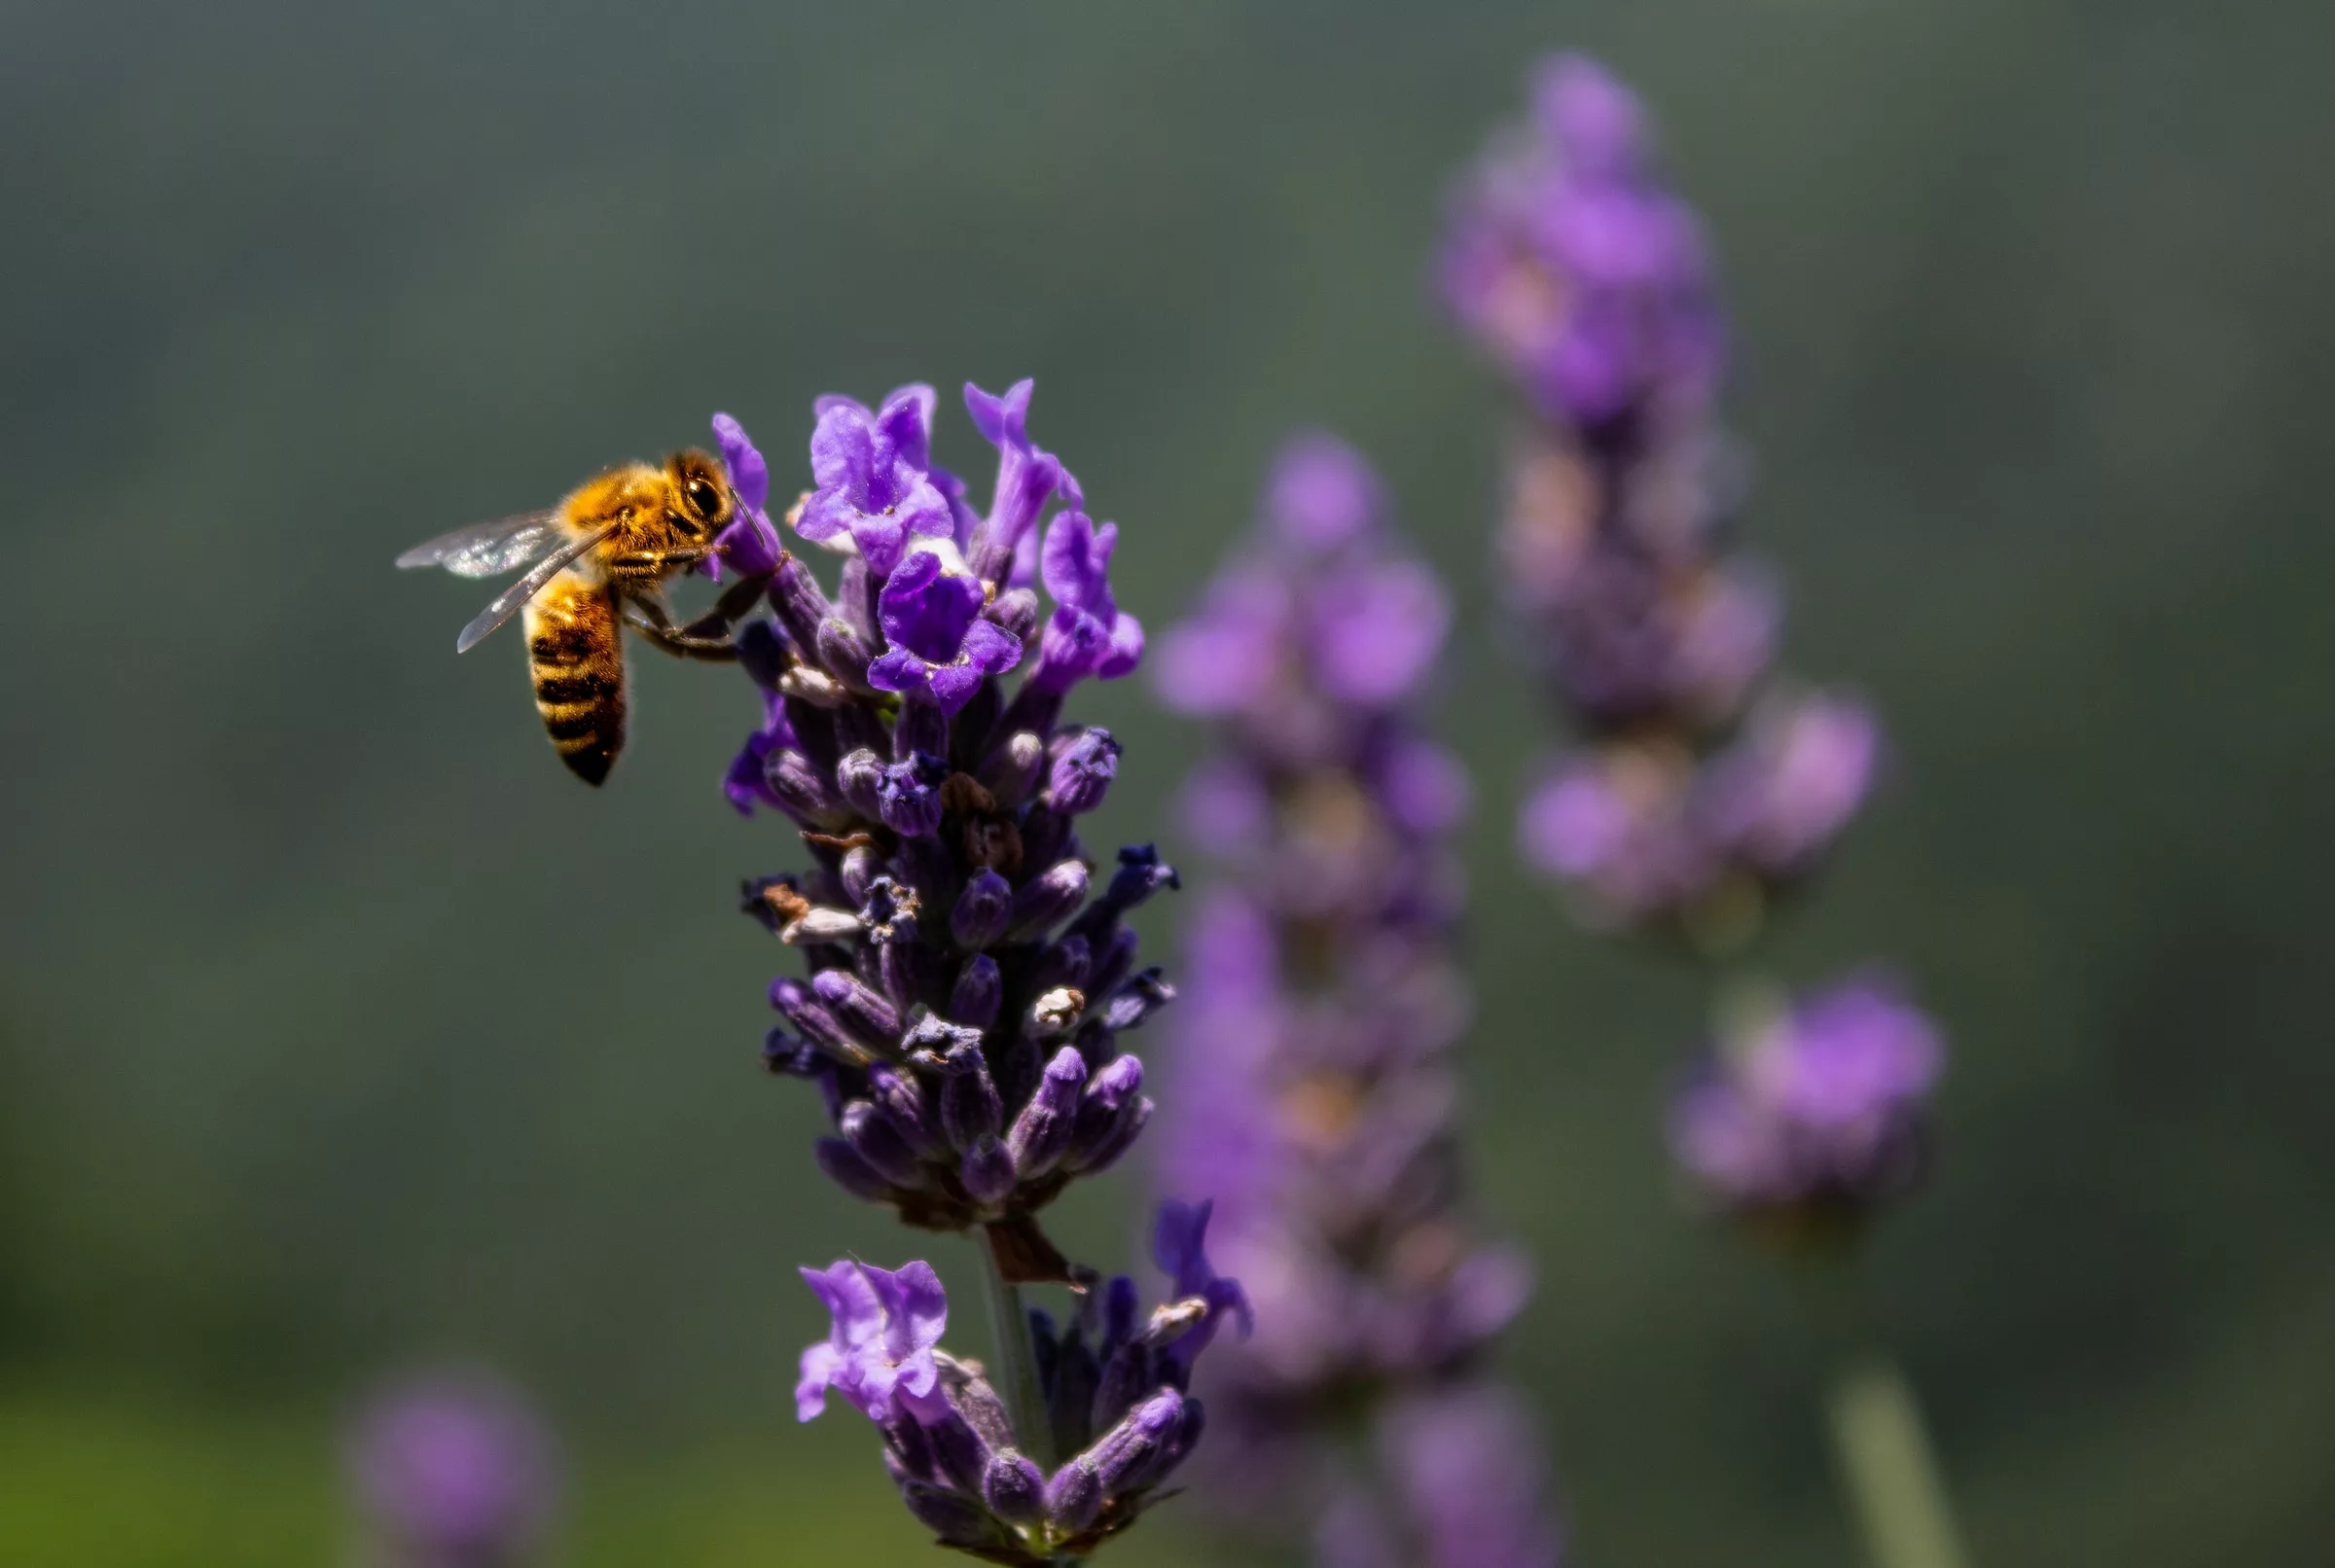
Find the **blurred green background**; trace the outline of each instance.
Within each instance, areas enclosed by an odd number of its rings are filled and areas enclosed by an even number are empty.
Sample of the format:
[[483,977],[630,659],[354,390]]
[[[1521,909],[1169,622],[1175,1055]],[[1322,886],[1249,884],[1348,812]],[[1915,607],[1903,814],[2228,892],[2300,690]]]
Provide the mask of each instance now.
[[[1507,857],[1509,813],[1545,726],[1505,655],[1484,554],[1506,409],[1500,387],[1434,319],[1422,283],[1443,188],[1548,46],[1593,49],[1645,90],[1722,253],[1742,346],[1736,414],[1761,462],[1751,537],[1791,575],[1793,663],[1873,694],[1892,724],[1899,776],[1775,956],[1799,980],[1873,955],[1902,961],[1956,1041],[1941,1175],[1875,1250],[1884,1311],[1928,1401],[1979,1565],[2325,1563],[2335,1523],[2335,1051],[2329,1051],[2331,579],[2319,426],[2335,398],[2335,204],[2325,200],[2332,10],[2312,0],[1685,0],[1544,4],[364,5],[18,5],[0,23],[7,551],[19,575],[0,629],[0,1561],[132,1566],[317,1564],[340,1550],[335,1423],[378,1372],[422,1357],[491,1360],[538,1393],[577,1458],[564,1558],[576,1564],[926,1561],[855,1418],[797,1429],[786,1391],[817,1316],[796,1264],[921,1250],[812,1173],[813,1097],[759,1074],[769,941],[730,911],[736,878],[786,862],[781,832],[734,818],[713,786],[753,707],[736,678],[641,659],[633,751],[602,794],[565,778],[529,714],[515,644],[450,656],[478,589],[388,571],[396,549],[450,525],[547,501],[598,464],[700,439],[712,409],[738,413],[795,486],[814,393],[1038,377],[1034,429],[1124,526],[1122,596],[1156,628],[1174,617],[1247,514],[1265,453],[1291,424],[1326,421],[1373,452],[1462,603],[1446,729],[1478,772],[1470,957],[1483,1007],[1468,1059],[1484,1201],[1537,1253],[1544,1283],[1508,1359],[1549,1422],[1582,1564],[1850,1564],[1810,1392],[1817,1359],[1783,1281],[1678,1209],[1654,1131],[1661,1086],[1707,1002],[1688,967],[1575,934]],[[1130,753],[1097,840],[1164,836],[1167,793],[1198,744],[1127,682],[1091,699]],[[1133,1174],[1090,1194],[1070,1229],[1094,1252],[1124,1253]],[[1112,1553],[1136,1568],[1203,1550],[1187,1503]],[[945,395],[941,456],[986,476],[983,449]]]

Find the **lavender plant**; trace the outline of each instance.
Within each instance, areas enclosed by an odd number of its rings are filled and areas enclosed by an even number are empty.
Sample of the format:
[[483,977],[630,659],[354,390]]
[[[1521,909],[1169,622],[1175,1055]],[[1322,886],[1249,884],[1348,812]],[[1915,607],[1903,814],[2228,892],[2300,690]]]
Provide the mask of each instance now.
[[1217,1251],[1256,1296],[1259,1331],[1210,1368],[1213,1495],[1253,1519],[1310,1530],[1316,1561],[1331,1567],[1525,1568],[1555,1563],[1559,1551],[1529,1417],[1483,1367],[1490,1344],[1527,1301],[1529,1274],[1514,1249],[1478,1239],[1460,1192],[1454,1048],[1467,1027],[1467,992],[1449,950],[1462,894],[1449,840],[1465,810],[1469,785],[1458,761],[1424,737],[1416,712],[1448,630],[1448,599],[1430,571],[1397,548],[1376,475],[1343,443],[1313,435],[1290,443],[1271,473],[1257,533],[1162,645],[1157,686],[1167,705],[1212,724],[1217,745],[1185,788],[1185,830],[1222,862],[1225,875],[1193,919],[1159,1176],[1167,1190],[1213,1194]]
[[[842,557],[832,594],[768,523],[769,467],[735,419],[714,424],[741,513],[721,540],[728,567],[747,575],[724,605],[768,601],[772,614],[736,627],[737,657],[759,691],[764,717],[729,769],[724,792],[741,813],[771,812],[793,827],[805,865],[746,883],[744,909],[801,956],[806,974],[773,980],[766,1063],[818,1090],[832,1125],[815,1158],[836,1184],[921,1229],[972,1233],[981,1243],[998,1356],[988,1366],[941,1350],[949,1304],[935,1269],[918,1260],[890,1270],[847,1260],[804,1275],[832,1317],[830,1336],[804,1352],[797,1410],[808,1421],[836,1392],[882,1430],[886,1463],[909,1508],[947,1547],[1028,1568],[1073,1561],[1135,1520],[1200,1438],[1203,1407],[1189,1393],[1193,1364],[1226,1320],[1248,1322],[1241,1289],[1209,1265],[1206,1206],[1163,1205],[1153,1254],[1170,1280],[1166,1301],[1145,1314],[1131,1279],[1100,1280],[1058,1252],[1037,1217],[1070,1183],[1105,1171],[1131,1149],[1153,1114],[1141,1061],[1119,1044],[1173,995],[1157,968],[1139,968],[1126,914],[1177,877],[1149,845],[1124,849],[1100,885],[1076,829],[1116,778],[1122,751],[1108,731],[1064,720],[1065,701],[1082,680],[1130,674],[1144,653],[1142,626],[1117,607],[1108,577],[1117,526],[1093,521],[1072,473],[1026,435],[1029,381],[996,397],[968,385],[965,408],[999,458],[988,510],[975,511],[960,481],[931,461],[932,388],[901,387],[873,409],[846,397],[819,400],[808,490],[787,516],[794,534]],[[1023,1307],[1020,1286],[1053,1281],[1082,1293],[1067,1323]]]
[[[1742,466],[1716,413],[1728,361],[1725,325],[1700,223],[1658,172],[1642,109],[1630,90],[1584,57],[1560,54],[1537,68],[1528,122],[1498,139],[1457,189],[1438,271],[1447,308],[1516,382],[1529,414],[1514,454],[1498,553],[1528,650],[1578,740],[1545,766],[1518,824],[1524,855],[1559,881],[1593,926],[1671,935],[1712,960],[1746,946],[1781,897],[1802,886],[1871,794],[1883,753],[1877,720],[1853,695],[1804,688],[1776,671],[1782,604],[1775,577],[1734,544]],[[1671,1109],[1670,1144],[1689,1182],[1707,1203],[1798,1256],[1842,1252],[1869,1217],[1911,1186],[1927,1145],[1927,1100],[1943,1060],[1939,1035],[1890,982],[1859,977],[1799,1001],[1739,982],[1718,1043],[1687,1076]],[[1941,1568],[1959,1559],[1951,1524],[1903,1383],[1886,1363],[1861,1354],[1835,1393],[1835,1421],[1871,1547],[1886,1568]]]
[[478,1376],[441,1373],[409,1379],[382,1391],[364,1410],[351,1429],[347,1460],[348,1478],[363,1531],[356,1561],[365,1568],[514,1568],[533,1560],[558,1501],[558,1467],[551,1437],[525,1402],[505,1384]]

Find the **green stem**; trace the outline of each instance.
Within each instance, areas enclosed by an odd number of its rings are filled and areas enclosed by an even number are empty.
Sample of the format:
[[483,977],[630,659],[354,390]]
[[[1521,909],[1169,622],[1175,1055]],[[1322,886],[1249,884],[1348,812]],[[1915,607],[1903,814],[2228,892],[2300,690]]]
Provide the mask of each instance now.
[[1032,1342],[1028,1316],[1018,1286],[1006,1281],[988,1230],[980,1235],[985,1294],[996,1353],[993,1385],[1002,1397],[1024,1453],[1050,1475],[1058,1463]]
[[1835,1373],[1827,1393],[1827,1412],[1841,1471],[1875,1568],[1965,1568],[1966,1562],[1946,1492],[1913,1391],[1895,1365],[1885,1356],[1869,1353],[1848,1357]]

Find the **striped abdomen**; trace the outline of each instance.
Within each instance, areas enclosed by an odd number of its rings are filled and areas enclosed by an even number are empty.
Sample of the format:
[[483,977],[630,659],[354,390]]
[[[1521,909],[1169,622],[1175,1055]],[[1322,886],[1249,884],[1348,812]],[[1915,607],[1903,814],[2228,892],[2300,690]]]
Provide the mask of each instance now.
[[569,573],[560,575],[527,605],[524,622],[534,692],[548,733],[568,767],[595,787],[604,780],[625,741],[626,713],[619,604],[613,588]]

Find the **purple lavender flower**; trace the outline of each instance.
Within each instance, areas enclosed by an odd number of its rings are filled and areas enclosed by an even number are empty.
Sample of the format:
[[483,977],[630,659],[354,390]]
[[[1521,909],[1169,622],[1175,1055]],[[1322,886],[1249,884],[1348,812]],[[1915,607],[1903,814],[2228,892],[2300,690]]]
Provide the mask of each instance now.
[[[1133,1281],[1120,1275],[1087,1294],[1076,1321],[1060,1330],[1041,1313],[1032,1313],[1046,1432],[1020,1432],[981,1369],[937,1348],[948,1321],[947,1296],[930,1265],[913,1261],[894,1272],[847,1261],[803,1274],[831,1315],[830,1336],[804,1351],[797,1400],[802,1420],[821,1414],[829,1389],[841,1393],[884,1433],[887,1466],[910,1510],[947,1545],[997,1562],[1038,1568],[1086,1553],[1136,1520],[1190,1452],[1202,1429],[1202,1407],[1186,1393],[1192,1361],[1226,1318],[1245,1324],[1246,1303],[1237,1284],[1206,1272],[1203,1249],[1205,1212],[1182,1209],[1161,1221],[1178,1243],[1176,1294],[1142,1319]],[[1062,1454],[1051,1476],[1031,1455]]]
[[876,690],[898,693],[928,689],[946,715],[959,712],[985,678],[1010,671],[1022,660],[1022,641],[981,615],[984,587],[964,566],[952,545],[926,545],[911,553],[879,593],[880,623],[892,649],[870,663],[866,679]]
[[805,538],[825,544],[847,540],[878,577],[892,573],[913,537],[952,537],[954,516],[930,474],[929,429],[936,399],[931,386],[915,384],[894,390],[875,412],[851,398],[833,394],[818,400],[818,423],[809,447],[816,487],[793,521],[795,529]]
[[1869,794],[1879,731],[1866,711],[1833,697],[1794,703],[1771,695],[1783,598],[1771,574],[1727,547],[1728,514],[1740,498],[1740,464],[1714,414],[1725,367],[1725,336],[1699,225],[1659,176],[1642,109],[1612,76],[1581,56],[1559,55],[1537,68],[1531,120],[1493,147],[1455,196],[1440,271],[1446,304],[1515,376],[1536,418],[1515,460],[1501,543],[1502,576],[1543,677],[1585,733],[1583,747],[1547,765],[1519,821],[1526,858],[1566,885],[1593,924],[1684,933],[1705,942],[1742,942],[1754,932],[1775,892],[1812,873]]
[[767,462],[737,420],[726,413],[715,413],[711,424],[733,489],[738,500],[737,516],[716,538],[717,554],[706,562],[708,573],[718,580],[720,563],[726,561],[746,578],[766,578],[775,571],[782,550],[777,532],[767,513],[769,475]]
[[861,1413],[880,1422],[902,1412],[931,1408],[940,1383],[934,1350],[947,1325],[947,1301],[941,1282],[929,1264],[916,1260],[895,1272],[841,1260],[824,1270],[801,1269],[802,1275],[832,1315],[831,1336],[805,1349],[796,1393],[799,1419],[808,1421],[823,1411],[829,1388],[843,1394]]
[[352,1433],[349,1473],[368,1528],[368,1560],[386,1568],[506,1568],[531,1558],[556,1509],[558,1468],[550,1437],[520,1396],[498,1381],[469,1374],[433,1374],[389,1388],[363,1413]]
[[[813,467],[821,485],[794,521],[805,536],[856,542],[832,597],[799,558],[784,557],[768,580],[772,617],[742,625],[736,642],[764,712],[724,780],[725,795],[742,811],[775,810],[798,828],[808,870],[750,882],[746,909],[808,960],[808,980],[781,979],[769,993],[780,1020],[764,1049],[772,1069],[818,1085],[835,1128],[815,1156],[830,1179],[929,1229],[988,1229],[1027,1279],[1068,1277],[1031,1217],[1073,1180],[1108,1168],[1136,1141],[1152,1113],[1140,1063],[1117,1043],[1174,994],[1155,971],[1139,968],[1125,914],[1176,877],[1148,848],[1123,851],[1115,874],[1097,879],[1073,825],[1099,802],[1121,766],[1121,745],[1105,731],[1062,722],[1064,698],[1080,677],[1123,675],[1141,657],[1141,627],[1117,607],[1107,572],[1118,530],[1090,520],[1074,480],[1027,439],[1028,383],[996,398],[967,386],[967,408],[1000,451],[996,497],[987,517],[960,515],[962,484],[929,468],[929,389],[902,388],[874,412],[848,399],[821,399]],[[1036,589],[982,571],[1013,573],[1022,543],[1039,536],[1039,511],[1056,500],[1039,572],[1057,608],[1045,619]],[[1024,671],[1010,695],[1002,677]]]
[[1898,983],[1869,975],[1838,983],[1733,1033],[1690,1077],[1670,1108],[1670,1138],[1675,1158],[1707,1202],[1755,1224],[1763,1232],[1792,1239],[1838,1230],[1904,1192],[1920,1174],[1928,1145],[1928,1102],[1945,1058],[1937,1027],[1907,1001]]
[[1443,296],[1455,317],[1509,368],[1545,411],[1584,428],[1625,420],[1647,400],[1707,394],[1724,371],[1725,343],[1699,226],[1685,206],[1654,178],[1641,116],[1632,94],[1599,66],[1579,55],[1560,55],[1537,68],[1531,127],[1486,160],[1456,197],[1441,266]]
[[[1255,1336],[1210,1362],[1214,1495],[1232,1511],[1279,1523],[1311,1515],[1327,1562],[1413,1562],[1404,1540],[1445,1526],[1462,1505],[1435,1491],[1413,1515],[1386,1473],[1349,1474],[1338,1431],[1355,1413],[1455,1389],[1528,1295],[1528,1273],[1511,1250],[1475,1241],[1456,1194],[1456,1092],[1447,1056],[1466,1026],[1466,999],[1448,948],[1458,899],[1448,838],[1464,812],[1468,784],[1456,761],[1419,734],[1416,714],[1449,625],[1447,598],[1429,572],[1394,548],[1380,482],[1352,449],[1315,433],[1290,443],[1268,480],[1259,534],[1205,592],[1195,615],[1162,636],[1158,685],[1168,705],[1216,722],[1219,746],[1188,783],[1182,812],[1195,837],[1227,861],[1231,876],[1203,900],[1189,929],[1187,987],[1160,1164],[1162,1186],[1212,1198],[1216,1254],[1256,1302]],[[1214,1268],[1186,1230],[1208,1215],[1169,1206],[1154,1253],[1189,1295]],[[1542,1568],[1555,1557],[1528,1532],[1484,1564]],[[1355,1497],[1371,1500],[1371,1515],[1352,1530]]]

